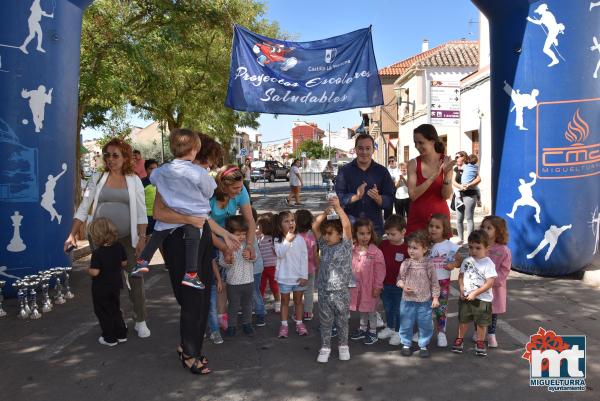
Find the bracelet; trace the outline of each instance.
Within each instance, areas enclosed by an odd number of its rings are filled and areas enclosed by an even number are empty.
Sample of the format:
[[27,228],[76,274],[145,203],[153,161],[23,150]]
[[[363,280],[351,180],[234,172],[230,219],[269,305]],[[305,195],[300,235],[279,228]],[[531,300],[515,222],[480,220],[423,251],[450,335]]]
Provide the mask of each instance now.
[[443,182],[444,185],[450,185],[451,183],[451,181],[445,180]]

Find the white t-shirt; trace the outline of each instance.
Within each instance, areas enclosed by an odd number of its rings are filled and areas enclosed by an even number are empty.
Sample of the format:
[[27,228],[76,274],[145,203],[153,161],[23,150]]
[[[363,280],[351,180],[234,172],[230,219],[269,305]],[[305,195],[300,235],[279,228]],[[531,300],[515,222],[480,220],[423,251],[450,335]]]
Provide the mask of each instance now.
[[297,234],[292,242],[288,242],[285,238],[282,242],[274,241],[274,247],[277,257],[275,277],[276,282],[287,285],[298,285],[298,279],[308,279],[308,253],[306,244],[302,236]]
[[430,258],[434,265],[436,269],[436,273],[438,280],[442,280],[449,279],[451,275],[451,271],[445,269],[444,266],[454,261],[458,246],[449,240],[445,240],[441,242],[434,244],[430,252]]
[[289,175],[290,173],[290,185],[293,186],[300,186],[301,184],[300,180],[298,177],[298,176],[300,173],[299,169],[295,164],[291,169]]
[[[459,271],[464,274],[463,278],[464,292],[464,296],[466,296],[471,292],[483,286],[486,280],[493,277],[497,277],[495,266],[493,262],[488,256],[477,260],[472,257],[468,257],[463,262]],[[492,302],[493,299],[492,286],[488,290],[478,295],[476,298],[482,301]]]

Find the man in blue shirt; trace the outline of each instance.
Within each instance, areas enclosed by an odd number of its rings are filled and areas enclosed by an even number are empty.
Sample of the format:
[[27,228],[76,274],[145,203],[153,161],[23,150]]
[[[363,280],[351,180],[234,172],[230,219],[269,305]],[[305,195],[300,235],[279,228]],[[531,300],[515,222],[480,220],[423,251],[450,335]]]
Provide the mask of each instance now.
[[355,160],[341,168],[336,179],[335,188],[338,198],[352,222],[359,218],[365,218],[371,220],[378,235],[383,235],[383,225],[382,210],[392,207],[395,191],[394,183],[386,167],[379,164],[371,159],[374,152],[374,140],[369,134],[359,134],[355,140],[355,151],[357,156]]

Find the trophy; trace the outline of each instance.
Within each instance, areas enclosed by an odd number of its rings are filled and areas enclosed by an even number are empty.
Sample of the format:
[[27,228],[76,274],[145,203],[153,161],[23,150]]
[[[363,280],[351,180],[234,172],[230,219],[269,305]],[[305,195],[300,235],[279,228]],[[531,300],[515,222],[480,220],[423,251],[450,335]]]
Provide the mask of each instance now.
[[66,299],[70,299],[74,298],[74,294],[71,292],[70,285],[70,277],[69,272],[71,272],[73,267],[69,266],[63,268],[64,270],[64,286],[66,291],[64,295]]
[[24,284],[22,280],[16,280],[12,285],[17,291],[17,295],[19,306],[19,312],[17,317],[20,319],[27,319],[30,313],[29,308],[26,301],[26,294]]
[[63,273],[63,268],[62,268],[56,267],[58,268],[53,268],[49,270],[52,272],[52,276],[55,277],[56,282],[55,283],[55,288],[56,292],[54,298],[54,304],[64,304],[66,301],[64,297],[63,297],[61,280],[60,277]]
[[45,313],[52,311],[53,307],[49,294],[49,284],[51,277],[50,271],[41,271],[37,273],[39,273],[41,285],[42,295],[42,312]]
[[4,310],[2,305],[3,303],[4,298],[2,292],[4,285],[5,287],[6,281],[0,281],[0,318],[3,317],[7,316],[7,312]]
[[27,282],[29,303],[30,305],[31,312],[29,316],[30,319],[38,319],[42,317],[42,314],[39,312],[37,302],[37,296],[36,289],[40,283],[36,276],[32,276],[31,280]]
[[[337,195],[333,189],[333,182],[330,178],[328,181],[328,189],[327,193],[326,198],[328,201],[335,197],[337,197]],[[336,220],[340,219],[339,215],[334,211],[336,210],[332,210],[327,216],[327,220]]]

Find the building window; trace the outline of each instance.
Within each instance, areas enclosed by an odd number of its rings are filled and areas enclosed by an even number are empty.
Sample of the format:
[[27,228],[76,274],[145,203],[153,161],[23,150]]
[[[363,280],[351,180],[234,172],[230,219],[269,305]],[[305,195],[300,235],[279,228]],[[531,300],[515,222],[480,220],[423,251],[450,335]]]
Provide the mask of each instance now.
[[472,144],[472,154],[480,155],[480,146],[479,131],[477,130],[473,130],[475,131],[471,131],[469,136],[470,136]]

